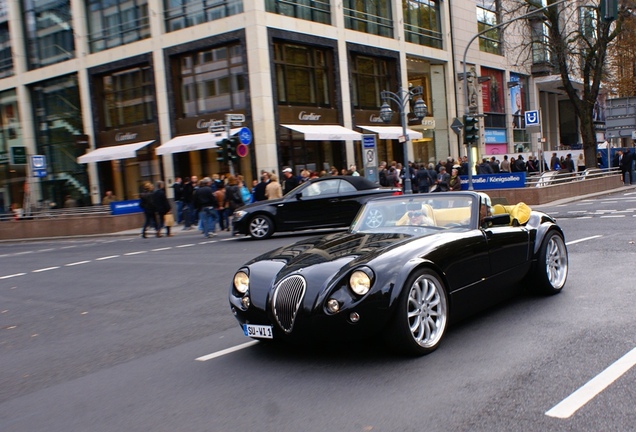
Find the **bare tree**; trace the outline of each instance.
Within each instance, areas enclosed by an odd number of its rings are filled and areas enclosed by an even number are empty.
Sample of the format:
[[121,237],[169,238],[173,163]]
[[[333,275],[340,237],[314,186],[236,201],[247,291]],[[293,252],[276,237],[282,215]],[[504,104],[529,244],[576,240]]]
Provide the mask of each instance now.
[[601,84],[606,82],[611,75],[608,59],[609,48],[622,31],[625,18],[631,15],[635,0],[620,0],[618,12],[615,19],[607,20],[602,16],[599,0],[561,2],[557,0],[509,0],[504,2],[507,6],[503,16],[507,20],[512,19],[544,6],[561,3],[538,12],[529,19],[523,21],[523,25],[516,24],[515,29],[523,32],[523,45],[517,48],[517,58],[527,64],[532,61],[533,54],[540,51],[546,53],[546,62],[552,73],[561,76],[563,90],[571,102],[575,114],[579,121],[586,163],[588,167],[596,167],[596,135],[593,119],[594,107],[600,92]]

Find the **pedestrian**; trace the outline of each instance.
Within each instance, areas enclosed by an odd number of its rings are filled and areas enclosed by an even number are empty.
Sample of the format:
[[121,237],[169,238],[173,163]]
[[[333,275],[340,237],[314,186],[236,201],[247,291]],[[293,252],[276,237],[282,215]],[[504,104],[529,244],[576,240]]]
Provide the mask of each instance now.
[[254,187],[253,196],[253,202],[263,201],[267,199],[266,192],[266,187],[270,180],[268,171],[261,174],[260,182]]
[[281,185],[278,181],[277,175],[273,173],[269,175],[269,182],[266,187],[265,194],[268,200],[277,199],[282,198],[283,194]]
[[183,186],[181,177],[176,177],[174,182],[172,186],[174,194],[174,199],[176,206],[177,221],[176,219],[177,224],[181,224],[183,221],[183,209],[184,205],[183,196]]
[[159,230],[157,227],[156,214],[154,202],[153,193],[154,189],[151,182],[145,182],[143,185],[143,190],[140,196],[140,207],[143,209],[145,218],[143,227],[142,228],[141,237],[146,239],[146,231],[148,227],[154,228],[159,236]]
[[503,159],[500,164],[500,172],[508,173],[511,172],[510,163],[510,162],[508,159],[508,155],[504,155]]
[[109,204],[118,200],[116,196],[114,195],[113,195],[112,191],[108,190],[109,191],[106,191],[105,195],[102,201],[102,205],[111,205]]
[[448,181],[448,186],[450,191],[460,191],[461,189],[461,180],[459,176],[459,169],[458,167],[454,167],[453,166],[451,175]]
[[191,228],[193,215],[195,211],[194,204],[194,189],[190,177],[184,177],[182,187],[183,214],[183,218],[182,218],[184,225],[183,230],[190,230]]
[[440,171],[438,175],[437,186],[438,186],[436,190],[438,192],[445,192],[449,191],[449,184],[450,176],[451,175],[446,172],[446,167],[441,165],[440,170]]
[[199,213],[199,218],[202,223],[202,229],[204,238],[215,237],[215,228],[218,218],[218,211],[217,213],[218,204],[211,187],[212,181],[210,177],[205,177],[202,181],[200,187],[195,192],[194,199],[195,205]]
[[224,182],[219,180],[212,183],[216,185],[216,187],[213,187],[214,193],[215,198],[218,205],[216,209],[218,214],[218,223],[221,232],[229,228],[228,217],[229,210],[227,209],[226,194],[226,190]]
[[156,181],[156,187],[153,193],[153,202],[155,207],[157,228],[156,237],[162,237],[161,230],[165,225],[166,231],[166,236],[171,237],[171,225],[165,224],[166,215],[171,211],[171,207],[166,195],[165,188],[165,183],[162,181]]
[[252,195],[250,191],[247,187],[245,183],[244,179],[242,175],[239,175],[235,178],[237,178],[238,183],[237,185],[240,191],[242,200],[243,201],[243,205],[246,205],[252,202]]
[[632,155],[630,149],[626,149],[623,153],[620,162],[620,167],[623,181],[625,185],[629,185],[632,181],[631,177],[632,165]]
[[349,168],[348,175],[355,176],[359,176],[360,174],[358,173],[356,165],[352,164]]
[[418,193],[428,193],[429,189],[432,184],[432,180],[430,175],[424,164],[421,164],[416,174],[416,179],[418,187]]
[[283,194],[284,196],[300,184],[298,177],[294,175],[291,168],[287,167],[288,168],[284,168],[282,172],[284,177],[282,188],[283,188]]
[[499,161],[494,157],[496,156],[492,156],[490,159],[490,165],[492,170],[494,174],[496,174],[501,172],[500,165]]
[[385,161],[381,161],[381,162],[378,169],[379,179],[379,185],[385,187],[390,186],[387,177],[387,165]]
[[582,152],[581,152],[578,157],[577,160],[577,171],[580,172],[584,171],[586,169],[586,165],[584,153]]
[[[230,175],[228,178],[228,184],[226,188],[225,193],[224,202],[226,206],[228,215],[233,215],[234,211],[241,207],[245,204],[242,197],[241,190],[238,179]],[[229,222],[226,226],[226,230],[230,231]]]

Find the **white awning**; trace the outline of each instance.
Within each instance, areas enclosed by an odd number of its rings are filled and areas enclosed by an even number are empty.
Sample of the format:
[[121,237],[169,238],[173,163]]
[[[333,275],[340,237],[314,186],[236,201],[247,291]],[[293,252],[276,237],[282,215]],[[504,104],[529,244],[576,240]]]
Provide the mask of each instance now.
[[[403,131],[402,127],[398,126],[362,126],[361,124],[360,128],[371,131],[378,134],[380,139],[397,139],[403,135]],[[416,139],[422,139],[424,134],[411,129],[407,129],[407,133],[411,140]]]
[[283,127],[302,133],[306,141],[334,141],[357,140],[362,140],[362,134],[339,125],[296,125],[282,124]]
[[146,141],[99,148],[89,152],[77,158],[78,163],[86,163],[106,161],[132,158],[136,157],[136,152],[140,149],[155,141],[155,140]]
[[[156,154],[161,155],[200,150],[214,148],[218,147],[217,143],[223,139],[228,138],[227,134],[223,133],[213,134],[207,132],[202,133],[180,136],[173,138],[160,146],[156,150]],[[240,131],[240,128],[230,129],[230,135],[234,135]]]

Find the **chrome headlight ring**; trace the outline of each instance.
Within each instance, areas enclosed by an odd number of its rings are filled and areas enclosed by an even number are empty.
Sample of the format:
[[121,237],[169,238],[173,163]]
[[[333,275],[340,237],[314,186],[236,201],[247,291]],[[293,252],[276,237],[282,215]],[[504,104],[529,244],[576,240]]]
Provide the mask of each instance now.
[[241,269],[235,273],[233,280],[233,287],[239,294],[244,295],[249,289],[249,271],[246,269]]
[[362,296],[366,295],[369,291],[373,283],[374,275],[370,268],[360,268],[352,272],[349,278],[349,287],[354,294],[358,296]]

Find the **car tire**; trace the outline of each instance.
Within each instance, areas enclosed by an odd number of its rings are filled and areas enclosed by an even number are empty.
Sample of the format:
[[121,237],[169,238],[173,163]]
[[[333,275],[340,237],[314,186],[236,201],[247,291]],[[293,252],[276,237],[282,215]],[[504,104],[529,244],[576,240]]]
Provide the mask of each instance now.
[[556,231],[551,231],[547,233],[542,242],[538,257],[535,275],[534,285],[537,291],[542,294],[551,295],[561,292],[567,278],[568,268],[568,252],[562,235]]
[[437,349],[445,334],[448,324],[448,314],[449,310],[447,296],[443,281],[436,273],[429,269],[419,269],[408,278],[400,295],[392,325],[388,334],[389,341],[397,351],[410,355],[426,355]]
[[384,225],[385,220],[385,216],[382,210],[377,208],[371,208],[365,217],[365,221],[364,222],[367,228],[372,229],[378,228]]
[[272,236],[274,231],[274,227],[272,219],[268,216],[260,214],[262,215],[256,215],[250,219],[249,225],[248,227],[250,236],[255,239],[266,239]]

